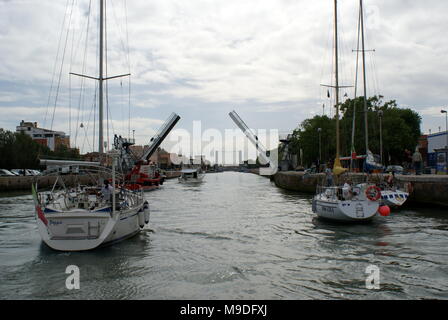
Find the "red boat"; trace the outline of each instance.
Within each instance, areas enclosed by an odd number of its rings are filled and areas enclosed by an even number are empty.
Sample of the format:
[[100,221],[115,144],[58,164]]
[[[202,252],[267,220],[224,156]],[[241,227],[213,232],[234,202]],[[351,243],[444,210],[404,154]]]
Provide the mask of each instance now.
[[150,158],[180,119],[180,116],[174,113],[173,112],[153,138],[152,137],[149,144],[142,156],[137,156],[131,152],[129,147],[135,143],[134,139],[128,139],[115,135],[114,140],[114,148],[120,152],[122,161],[119,165],[120,165],[122,172],[128,172],[125,176],[125,182],[129,189],[139,186],[145,191],[151,191],[159,188],[164,183],[164,178],[155,164],[149,162]]
[[132,186],[135,184],[140,186],[144,191],[151,191],[159,188],[160,185],[163,185],[164,181],[164,177],[160,175],[160,173],[156,166],[152,164],[145,164],[146,161],[140,160],[135,165],[131,171],[125,176],[125,180],[130,182]]

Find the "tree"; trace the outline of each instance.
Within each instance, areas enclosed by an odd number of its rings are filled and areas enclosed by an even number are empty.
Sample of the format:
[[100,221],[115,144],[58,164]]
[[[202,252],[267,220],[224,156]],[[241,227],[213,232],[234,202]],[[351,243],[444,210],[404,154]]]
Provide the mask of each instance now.
[[335,137],[335,121],[326,116],[315,116],[314,118],[303,121],[298,129],[294,130],[292,136],[292,141],[290,142],[289,149],[292,154],[300,155],[300,150],[302,150],[303,159],[301,159],[304,165],[308,166],[319,159],[319,133],[318,128],[321,128],[321,145],[322,157],[321,161],[325,162],[334,156],[336,148],[335,147],[336,142]]
[[48,158],[52,158],[76,160],[80,159],[79,150],[77,149],[70,149],[63,145],[59,145],[55,152],[53,152],[46,146],[40,144],[35,141],[28,135],[22,132],[18,133],[14,133],[10,131],[0,130],[0,168],[11,169],[38,169],[40,166],[39,159],[44,157]]
[[[403,159],[403,153],[404,149],[414,150],[417,144],[420,133],[421,118],[414,110],[399,108],[395,100],[383,102],[382,96],[374,96],[367,99],[367,107],[369,150],[376,154],[380,154],[379,110],[383,110],[382,125],[383,151],[385,164],[389,164],[388,157],[392,158],[390,163],[401,163]],[[303,149],[303,164],[309,166],[319,158],[319,136],[318,128],[322,128],[321,135],[322,163],[334,160],[336,149],[335,118],[330,119],[326,116],[316,116],[302,122],[299,128],[293,131],[293,136],[289,151],[294,154],[300,154],[300,149]],[[355,132],[355,149],[358,154],[365,154],[364,97],[359,97],[355,99],[347,99],[340,107],[341,114],[340,125],[340,134],[341,156],[351,156],[351,140],[353,123],[354,107],[356,105]]]

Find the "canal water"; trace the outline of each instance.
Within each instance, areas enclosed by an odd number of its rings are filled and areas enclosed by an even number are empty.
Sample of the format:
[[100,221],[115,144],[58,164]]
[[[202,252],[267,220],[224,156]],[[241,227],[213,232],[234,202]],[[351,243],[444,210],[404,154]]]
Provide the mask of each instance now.
[[[138,235],[121,243],[89,252],[77,253],[64,253],[52,251],[41,242],[33,215],[32,195],[3,195],[0,199],[0,299],[425,299],[448,299],[448,213],[435,209],[401,210],[388,217],[377,217],[375,221],[366,225],[337,225],[315,219],[311,211],[311,196],[280,190],[266,178],[246,173],[226,172],[207,174],[203,183],[196,186],[180,184],[175,180],[168,180],[161,189],[145,194],[151,205],[151,223]],[[65,272],[68,265],[77,265],[80,270],[80,290],[68,290],[65,284],[68,276]],[[366,289],[367,269],[371,264],[379,268],[379,290]]]

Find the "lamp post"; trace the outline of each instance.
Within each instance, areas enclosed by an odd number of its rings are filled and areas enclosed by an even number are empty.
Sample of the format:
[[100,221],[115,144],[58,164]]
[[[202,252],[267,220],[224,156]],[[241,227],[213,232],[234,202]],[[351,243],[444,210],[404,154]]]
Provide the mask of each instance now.
[[380,110],[378,112],[380,128],[380,153],[381,165],[383,165],[383,153],[382,136],[382,122],[383,112],[384,111]]
[[447,175],[448,173],[448,141],[448,114],[447,110],[441,110],[441,113],[445,113],[446,119],[446,136],[447,140],[445,150],[446,148],[445,155],[445,161],[447,173],[446,171]]
[[318,172],[321,164],[321,133],[322,129],[320,128],[316,129],[318,130],[319,140],[319,163]]

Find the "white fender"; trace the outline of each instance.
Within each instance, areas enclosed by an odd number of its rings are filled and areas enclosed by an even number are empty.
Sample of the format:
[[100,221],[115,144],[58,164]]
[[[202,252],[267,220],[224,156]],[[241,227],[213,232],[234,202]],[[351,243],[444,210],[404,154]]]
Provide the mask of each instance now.
[[146,200],[143,207],[144,213],[144,220],[145,224],[148,224],[149,223],[150,215],[149,203]]
[[138,221],[140,228],[143,228],[145,224],[144,221],[144,216],[143,207],[138,213]]

